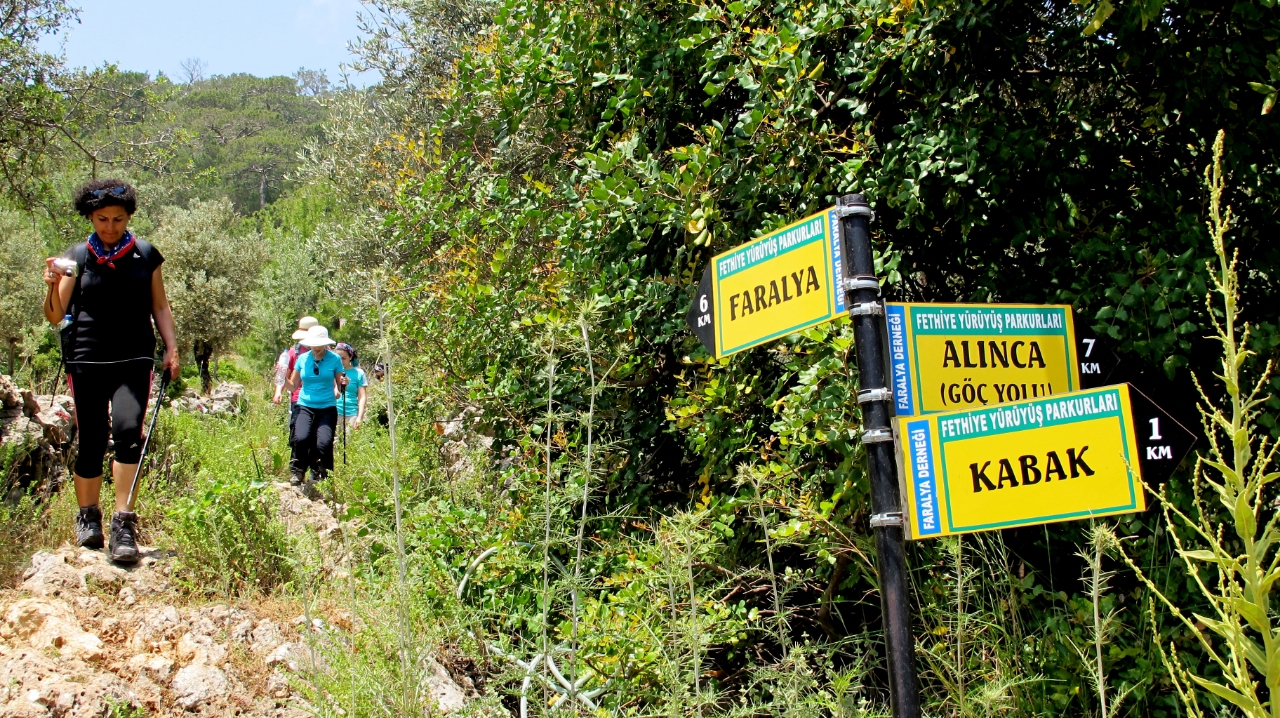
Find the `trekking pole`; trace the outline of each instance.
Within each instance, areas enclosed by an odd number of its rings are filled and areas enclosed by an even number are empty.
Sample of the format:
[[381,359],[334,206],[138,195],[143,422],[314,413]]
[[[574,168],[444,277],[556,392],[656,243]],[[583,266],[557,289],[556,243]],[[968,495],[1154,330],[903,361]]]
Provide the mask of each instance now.
[[128,498],[126,506],[132,510],[134,502],[136,490],[146,452],[148,448],[150,438],[154,430],[159,411],[162,404],[167,387],[170,381],[170,372],[166,366],[162,376],[152,417],[147,430]]
[[348,418],[345,412],[346,406],[346,389],[344,386],[343,391],[342,402],[343,406],[342,413],[342,432],[343,454],[343,461],[345,467],[347,464],[347,426]]

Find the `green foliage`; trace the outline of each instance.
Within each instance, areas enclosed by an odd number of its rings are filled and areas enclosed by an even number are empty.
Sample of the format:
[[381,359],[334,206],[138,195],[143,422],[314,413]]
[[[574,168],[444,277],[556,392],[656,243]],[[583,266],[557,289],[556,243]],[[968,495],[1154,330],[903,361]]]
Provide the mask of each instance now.
[[195,177],[189,196],[207,199],[228,196],[239,211],[248,212],[262,209],[293,185],[286,179],[298,164],[298,155],[307,141],[318,134],[324,110],[315,98],[305,94],[295,78],[285,77],[258,78],[244,73],[228,76],[217,76],[182,86],[165,108],[172,113],[171,123],[192,135],[192,141],[175,152],[174,163]]
[[194,200],[188,208],[168,207],[159,212],[159,226],[151,240],[167,259],[163,269],[166,290],[175,318],[180,352],[192,351],[200,368],[204,391],[209,389],[209,364],[211,357],[230,348],[234,342],[250,332],[252,317],[250,300],[258,284],[265,256],[260,238],[255,234],[238,233],[239,218],[228,200],[205,202]]
[[289,543],[283,527],[275,516],[274,501],[269,484],[242,476],[223,477],[202,473],[196,477],[191,495],[179,498],[169,510],[167,518],[167,534],[180,556],[185,582],[194,592],[227,595],[241,595],[258,591],[269,592],[290,580],[293,571],[289,561]]
[[1156,599],[1196,638],[1196,646],[1208,659],[1208,666],[1189,665],[1172,646],[1168,652],[1160,645],[1160,655],[1178,696],[1190,716],[1205,716],[1200,693],[1206,692],[1205,704],[1225,700],[1246,716],[1260,718],[1280,713],[1280,673],[1280,630],[1274,626],[1269,594],[1280,575],[1276,546],[1280,539],[1280,514],[1263,491],[1280,477],[1273,469],[1277,451],[1275,439],[1262,434],[1257,419],[1269,399],[1268,388],[1273,362],[1269,360],[1253,379],[1245,375],[1257,353],[1251,348],[1253,327],[1241,319],[1242,290],[1239,275],[1239,251],[1228,252],[1226,236],[1236,226],[1232,207],[1222,207],[1226,182],[1223,167],[1225,133],[1219,132],[1213,147],[1213,161],[1203,177],[1209,197],[1208,233],[1217,255],[1209,267],[1213,291],[1207,297],[1215,340],[1221,346],[1220,369],[1214,376],[1222,387],[1208,390],[1197,381],[1201,397],[1200,413],[1210,449],[1197,461],[1192,508],[1186,511],[1164,491],[1157,491],[1171,535],[1188,576],[1209,606],[1207,611],[1193,611],[1170,600],[1140,569],[1134,568],[1153,591],[1153,612]]
[[[41,308],[46,288],[42,278],[45,255],[44,241],[27,220],[16,212],[0,212],[0,341],[5,344],[21,342],[25,330],[37,328],[44,318]],[[9,346],[0,346],[0,352],[7,352]]]
[[288,452],[281,440],[264,434],[278,431],[279,416],[250,414],[247,418],[224,420],[187,414],[167,415],[156,440],[158,452],[172,462],[163,469],[167,480],[152,477],[153,485],[142,492],[144,517],[152,504],[163,506],[162,541],[178,551],[179,577],[191,592],[201,595],[243,596],[280,590],[293,579],[295,572],[291,541],[277,515],[277,502],[270,480],[283,472],[263,454],[264,445]]

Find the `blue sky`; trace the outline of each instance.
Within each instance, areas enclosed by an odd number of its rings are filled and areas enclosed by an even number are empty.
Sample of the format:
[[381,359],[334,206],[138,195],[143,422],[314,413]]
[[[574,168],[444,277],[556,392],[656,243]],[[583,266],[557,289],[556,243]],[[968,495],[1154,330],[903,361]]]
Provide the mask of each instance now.
[[[244,72],[260,76],[291,75],[301,67],[326,70],[331,81],[339,80],[339,64],[351,60],[346,43],[358,36],[357,15],[362,7],[360,0],[72,0],[81,8],[80,22],[42,44],[48,52],[64,48],[69,66],[100,66],[106,62],[117,62],[122,70],[162,72],[175,79],[183,77],[180,62],[197,57],[207,63],[207,75]],[[358,84],[365,84],[377,78],[366,78]]]

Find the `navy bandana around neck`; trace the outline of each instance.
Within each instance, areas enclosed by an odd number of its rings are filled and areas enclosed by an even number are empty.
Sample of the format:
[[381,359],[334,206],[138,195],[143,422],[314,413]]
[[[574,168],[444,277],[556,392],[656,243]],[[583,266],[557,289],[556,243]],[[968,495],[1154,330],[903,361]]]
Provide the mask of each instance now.
[[87,243],[90,252],[96,260],[97,264],[105,264],[112,269],[116,269],[114,261],[120,258],[135,247],[135,239],[131,232],[126,231],[120,242],[118,242],[112,250],[108,250],[99,237],[96,232],[89,236]]

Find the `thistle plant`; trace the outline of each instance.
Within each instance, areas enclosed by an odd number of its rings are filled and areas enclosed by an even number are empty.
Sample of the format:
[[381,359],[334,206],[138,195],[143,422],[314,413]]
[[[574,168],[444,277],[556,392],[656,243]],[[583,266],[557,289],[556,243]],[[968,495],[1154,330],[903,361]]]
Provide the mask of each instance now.
[[1126,686],[1118,695],[1108,695],[1107,674],[1103,651],[1116,633],[1118,610],[1103,610],[1103,599],[1115,572],[1103,570],[1103,559],[1120,548],[1119,540],[1111,526],[1105,523],[1092,523],[1088,532],[1088,543],[1076,554],[1087,563],[1082,579],[1088,593],[1092,608],[1092,622],[1088,628],[1092,646],[1072,645],[1084,664],[1091,667],[1087,676],[1097,696],[1100,718],[1111,718],[1119,714],[1124,700],[1137,686]]
[[1192,478],[1192,509],[1179,509],[1163,489],[1155,493],[1186,572],[1208,605],[1207,615],[1187,613],[1162,593],[1130,557],[1125,559],[1152,592],[1154,599],[1186,627],[1218,675],[1201,674],[1182,660],[1172,646],[1156,641],[1165,667],[1189,715],[1203,715],[1198,694],[1203,690],[1236,706],[1246,717],[1280,716],[1280,628],[1276,624],[1269,596],[1280,575],[1278,512],[1263,492],[1280,474],[1271,470],[1276,456],[1276,443],[1265,436],[1256,436],[1258,420],[1269,394],[1265,390],[1273,367],[1269,360],[1248,389],[1242,372],[1256,355],[1248,346],[1251,328],[1241,320],[1239,307],[1238,250],[1228,253],[1226,239],[1234,220],[1230,207],[1222,208],[1224,181],[1222,166],[1224,133],[1220,131],[1214,144],[1213,162],[1204,174],[1210,202],[1207,224],[1217,261],[1207,263],[1213,286],[1206,299],[1209,317],[1222,352],[1220,373],[1215,374],[1221,389],[1215,393],[1196,380],[1203,428],[1209,444],[1207,453],[1198,458]]

